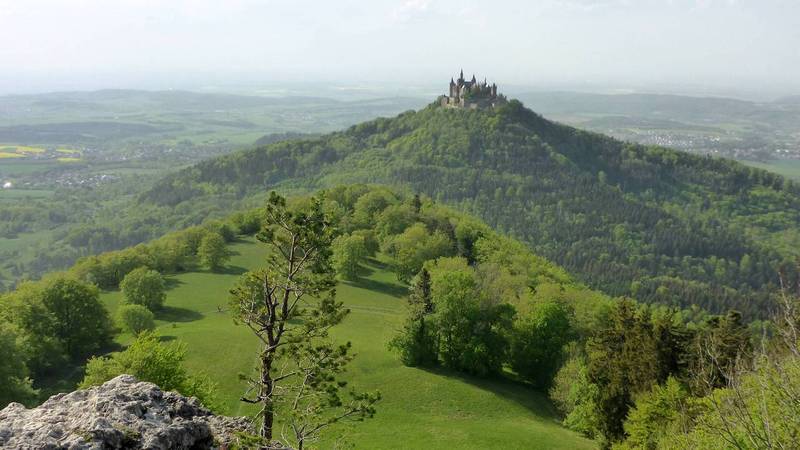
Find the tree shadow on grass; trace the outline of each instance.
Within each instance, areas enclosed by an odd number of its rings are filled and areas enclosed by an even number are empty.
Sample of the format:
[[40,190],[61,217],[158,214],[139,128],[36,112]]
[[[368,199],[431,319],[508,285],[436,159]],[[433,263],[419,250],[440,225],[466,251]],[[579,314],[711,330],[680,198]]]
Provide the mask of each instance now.
[[166,290],[170,290],[176,288],[181,285],[185,283],[176,277],[166,277],[164,278],[165,282],[165,288]]
[[546,394],[535,389],[529,384],[513,378],[508,374],[501,374],[483,378],[462,373],[439,366],[435,367],[416,367],[420,369],[435,375],[459,380],[483,390],[490,392],[500,397],[514,402],[525,408],[534,414],[544,419],[552,420],[557,423],[557,411],[552,405]]
[[381,270],[389,270],[391,269],[390,265],[377,259],[373,257],[368,257],[366,259],[369,265],[377,268]]
[[242,275],[249,270],[243,267],[233,265],[229,265],[215,270],[210,270],[206,269],[205,272],[207,273],[214,274],[237,275]]
[[375,271],[372,267],[361,265],[359,265],[358,268],[357,273],[359,277],[368,277],[375,273]]
[[361,278],[354,281],[345,281],[343,282],[352,286],[378,292],[395,297],[405,297],[408,293],[408,288],[397,284],[384,282],[366,278]]
[[156,312],[156,319],[171,322],[189,322],[202,319],[204,315],[198,312],[189,309],[170,306],[165,306]]

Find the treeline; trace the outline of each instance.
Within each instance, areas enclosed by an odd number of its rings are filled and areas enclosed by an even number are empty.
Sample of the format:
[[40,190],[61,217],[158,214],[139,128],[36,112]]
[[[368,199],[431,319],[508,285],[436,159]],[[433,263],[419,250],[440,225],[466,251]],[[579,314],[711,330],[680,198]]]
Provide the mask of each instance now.
[[500,109],[472,111],[451,110],[434,107],[359,124],[345,131],[311,139],[283,142],[204,162],[166,178],[140,198],[146,203],[188,206],[221,196],[243,197],[278,184],[302,190],[356,181],[403,185],[484,219],[489,225],[529,243],[536,252],[564,266],[584,282],[611,295],[628,295],[644,302],[683,307],[697,306],[720,314],[733,307],[749,318],[763,317],[769,310],[782,272],[788,284],[796,280],[793,243],[800,242],[800,191],[796,184],[777,175],[717,158],[701,157],[662,148],[628,144],[607,137],[551,123],[513,101]]

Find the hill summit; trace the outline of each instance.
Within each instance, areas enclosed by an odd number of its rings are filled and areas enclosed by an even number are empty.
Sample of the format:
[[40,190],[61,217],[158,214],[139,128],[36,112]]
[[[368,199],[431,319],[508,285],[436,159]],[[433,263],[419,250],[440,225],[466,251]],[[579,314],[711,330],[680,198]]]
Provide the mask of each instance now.
[[142,200],[193,210],[213,202],[230,205],[273,188],[311,191],[344,183],[364,182],[401,186],[476,215],[494,227],[529,244],[535,252],[562,265],[582,281],[613,296],[628,295],[642,301],[683,307],[698,306],[716,314],[735,307],[751,318],[765,314],[783,273],[785,283],[794,283],[796,270],[793,261],[800,244],[800,186],[781,176],[724,159],[694,155],[662,147],[633,144],[549,121],[514,100],[488,108],[453,108],[436,102],[418,111],[410,111],[393,118],[378,118],[329,135],[275,143],[200,163],[162,179]]

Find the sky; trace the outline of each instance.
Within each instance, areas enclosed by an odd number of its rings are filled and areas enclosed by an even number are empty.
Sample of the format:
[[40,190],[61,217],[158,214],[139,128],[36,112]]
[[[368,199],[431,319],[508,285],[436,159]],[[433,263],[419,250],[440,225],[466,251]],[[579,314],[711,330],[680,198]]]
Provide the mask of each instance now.
[[506,84],[546,88],[550,86],[602,86],[613,88],[672,86],[735,88],[800,94],[800,0],[218,0],[0,0],[0,93],[117,87],[187,88],[193,86],[319,82],[353,85],[374,83],[426,85],[446,81],[461,68]]

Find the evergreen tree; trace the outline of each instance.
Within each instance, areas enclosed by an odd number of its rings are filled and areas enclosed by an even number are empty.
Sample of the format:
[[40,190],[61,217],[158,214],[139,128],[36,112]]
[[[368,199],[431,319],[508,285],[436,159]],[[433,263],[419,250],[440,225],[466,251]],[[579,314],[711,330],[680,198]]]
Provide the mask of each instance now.
[[432,366],[438,362],[438,337],[435,323],[430,317],[434,310],[431,294],[431,282],[430,273],[424,267],[415,278],[413,287],[409,296],[409,312],[402,331],[390,342],[390,347],[398,350],[404,364],[410,366]]
[[285,199],[272,191],[267,203],[264,227],[256,237],[269,247],[264,269],[244,274],[232,291],[231,307],[235,320],[248,326],[261,342],[256,377],[246,377],[250,388],[241,401],[259,405],[260,436],[270,445],[277,438],[274,429],[276,412],[281,404],[282,421],[292,430],[291,442],[283,443],[302,450],[306,442],[328,427],[346,418],[364,418],[372,416],[380,394],[354,393],[348,402],[341,398],[340,390],[346,384],[338,378],[351,358],[348,345],[334,345],[328,339],[328,329],[341,322],[348,312],[334,297],[335,273],[331,265],[331,248],[333,229],[319,199],[312,198],[308,207],[288,209]]
[[635,302],[624,299],[618,302],[609,319],[608,326],[591,338],[587,345],[588,357],[588,373],[589,381],[597,386],[599,390],[596,407],[599,413],[599,427],[602,434],[608,442],[619,441],[624,435],[623,423],[633,403],[635,394],[647,390],[658,380],[659,374],[656,345],[649,320],[649,315],[642,311],[638,311]]

